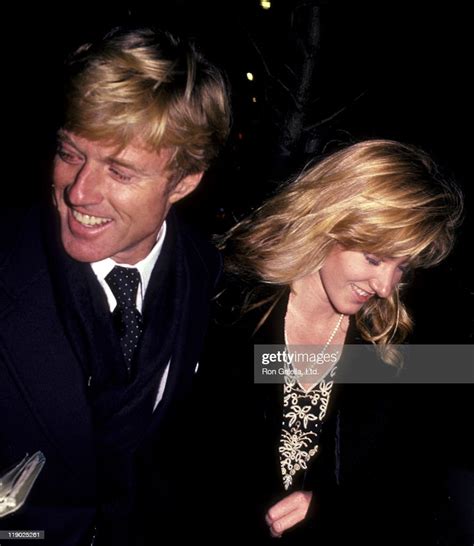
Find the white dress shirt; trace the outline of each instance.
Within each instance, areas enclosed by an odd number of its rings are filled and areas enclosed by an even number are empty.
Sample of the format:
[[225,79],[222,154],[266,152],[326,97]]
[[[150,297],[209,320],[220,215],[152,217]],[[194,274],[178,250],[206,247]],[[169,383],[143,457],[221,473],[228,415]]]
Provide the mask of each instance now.
[[[156,242],[149,254],[143,259],[134,265],[125,264],[116,262],[111,258],[107,258],[90,264],[94,273],[98,280],[106,295],[109,306],[111,312],[116,308],[117,302],[105,278],[115,266],[120,266],[126,268],[136,268],[140,274],[140,281],[137,293],[136,307],[141,313],[146,291],[148,287],[152,272],[161,253],[166,234],[166,220],[162,226],[157,236]],[[155,410],[162,398],[166,384],[169,372],[170,362],[168,362],[160,382],[153,410]]]

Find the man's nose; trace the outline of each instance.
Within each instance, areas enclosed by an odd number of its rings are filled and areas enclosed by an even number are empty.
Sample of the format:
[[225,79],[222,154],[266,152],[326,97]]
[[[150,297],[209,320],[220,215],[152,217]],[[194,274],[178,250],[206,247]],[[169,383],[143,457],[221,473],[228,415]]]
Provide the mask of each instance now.
[[65,199],[68,205],[75,206],[85,206],[99,203],[102,199],[102,195],[100,175],[98,168],[85,162],[75,174],[74,178],[66,188],[65,191]]
[[382,264],[378,269],[377,273],[370,282],[371,289],[376,292],[379,297],[384,298],[389,297],[396,285],[399,279],[399,275],[397,273],[397,269],[393,265],[387,264]]

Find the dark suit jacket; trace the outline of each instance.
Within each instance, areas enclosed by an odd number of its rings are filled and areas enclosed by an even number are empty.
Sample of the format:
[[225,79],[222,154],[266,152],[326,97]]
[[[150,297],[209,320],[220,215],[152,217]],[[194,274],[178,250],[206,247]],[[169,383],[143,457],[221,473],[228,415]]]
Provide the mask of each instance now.
[[[428,430],[419,423],[424,404],[415,385],[398,385],[393,369],[379,360],[373,351],[367,351],[367,358],[357,361],[356,369],[344,354],[337,368],[345,376],[345,383],[335,384],[320,439],[320,451],[310,464],[300,488],[314,492],[308,516],[302,524],[285,534],[277,543],[332,545],[353,544],[437,544],[431,525],[431,506],[436,500],[439,477],[433,461],[436,456],[427,442]],[[205,369],[213,371],[212,375],[201,377],[206,383],[198,393],[208,392],[201,400],[203,428],[209,432],[210,439],[201,441],[207,446],[208,474],[204,473],[209,487],[216,492],[217,503],[208,511],[213,517],[212,529],[217,541],[231,535],[237,544],[239,540],[260,544],[272,543],[263,516],[271,506],[286,495],[281,480],[277,447],[280,433],[282,409],[282,384],[254,384],[254,344],[283,344],[283,324],[288,295],[284,295],[262,327],[254,331],[263,314],[261,308],[235,320],[229,311],[234,303],[242,302],[243,292],[238,289],[228,302],[224,296],[221,310],[209,333],[204,358],[213,363]],[[346,342],[365,347],[352,323]],[[371,384],[351,384],[354,379],[365,375],[380,383]],[[203,533],[209,537],[209,518],[201,516]]]
[[[45,254],[40,224],[42,215],[36,208],[23,215],[19,212],[7,217],[0,231],[3,235],[0,245],[0,473],[22,460],[25,455],[41,450],[46,458],[46,462],[24,506],[19,511],[0,520],[0,529],[46,530],[46,544],[66,546],[89,544],[96,511],[96,465],[91,410],[88,398],[88,379],[80,365],[65,333],[54,299],[52,281]],[[174,218],[170,218],[176,235],[180,240],[184,268],[180,336],[176,345],[179,349],[171,358],[171,366],[163,398],[157,410],[152,414],[142,449],[138,451],[139,465],[150,465],[142,468],[143,480],[137,498],[145,503],[154,499],[148,509],[154,524],[159,525],[163,517],[163,526],[174,505],[168,498],[183,471],[173,475],[173,465],[179,465],[179,442],[175,424],[192,385],[207,325],[209,303],[220,268],[220,258],[211,247],[195,238]],[[149,513],[137,506],[137,523]]]

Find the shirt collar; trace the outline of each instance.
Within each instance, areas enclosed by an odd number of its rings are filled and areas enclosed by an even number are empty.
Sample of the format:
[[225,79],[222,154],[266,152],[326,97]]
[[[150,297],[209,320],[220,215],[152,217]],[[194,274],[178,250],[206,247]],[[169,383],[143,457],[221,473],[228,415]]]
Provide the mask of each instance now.
[[139,271],[141,279],[141,289],[144,296],[151,277],[152,272],[161,252],[166,234],[166,222],[165,220],[157,236],[156,242],[149,254],[143,259],[134,265],[125,264],[116,262],[111,258],[107,258],[90,264],[96,276],[99,280],[105,282],[105,278],[112,269],[117,265],[127,268],[135,268]]

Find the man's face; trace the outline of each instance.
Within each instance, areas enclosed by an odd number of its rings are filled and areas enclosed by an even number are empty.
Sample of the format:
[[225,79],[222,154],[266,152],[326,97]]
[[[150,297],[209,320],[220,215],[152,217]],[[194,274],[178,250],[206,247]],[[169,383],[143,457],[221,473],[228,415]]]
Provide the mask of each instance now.
[[60,217],[62,243],[67,253],[76,260],[83,262],[94,262],[110,257],[119,263],[135,264],[148,254],[155,243],[157,235],[172,204],[191,192],[200,181],[202,173],[186,176],[170,192],[168,188],[170,173],[166,168],[171,152],[163,149],[160,153],[147,151],[137,137],[118,153],[116,147],[88,139],[66,131],[60,131],[53,172],[54,198]]

